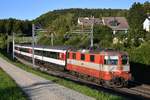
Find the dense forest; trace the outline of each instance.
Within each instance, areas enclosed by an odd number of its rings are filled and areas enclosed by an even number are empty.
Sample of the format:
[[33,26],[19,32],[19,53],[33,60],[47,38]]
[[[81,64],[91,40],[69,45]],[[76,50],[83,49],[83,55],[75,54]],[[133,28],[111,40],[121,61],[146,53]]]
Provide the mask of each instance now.
[[77,23],[78,16],[79,17],[89,17],[94,16],[96,18],[106,17],[113,16],[124,16],[126,17],[128,13],[128,10],[124,9],[86,9],[72,8],[72,9],[56,10],[52,11],[42,15],[35,20],[35,22],[40,23],[42,26],[46,27],[50,25],[50,24],[54,24],[55,23],[54,20],[56,20],[60,19],[61,22],[61,18],[63,20],[65,20],[71,21],[71,24],[76,25]]
[[17,34],[22,34],[31,35],[32,31],[32,22],[27,20],[19,20],[12,18],[8,18],[10,19],[1,19],[0,22],[0,33],[6,34],[6,33],[10,35],[13,33],[11,32],[19,33]]
[[[7,19],[1,19],[0,22],[0,37],[1,35],[0,42],[1,46],[0,47],[6,47],[5,42],[7,37],[5,36],[7,32],[10,36],[14,31],[16,34],[27,35],[31,35],[32,31],[32,23],[33,23],[37,26],[39,26],[44,29],[48,30],[47,32],[43,33],[38,32],[39,38],[38,43],[41,44],[47,45],[51,45],[51,34],[54,33],[54,45],[73,45],[79,47],[89,47],[90,45],[89,36],[82,34],[84,35],[78,35],[68,38],[65,37],[66,33],[71,35],[70,31],[74,29],[80,29],[82,28],[77,25],[77,21],[78,17],[89,17],[94,16],[95,18],[108,17],[123,17],[127,18],[130,27],[127,34],[126,34],[119,32],[113,36],[112,31],[109,27],[105,26],[94,26],[94,46],[96,47],[109,48],[114,48],[122,50],[128,51],[131,59],[131,61],[138,62],[143,64],[150,65],[149,55],[150,55],[149,49],[150,33],[147,32],[143,30],[143,22],[150,14],[150,2],[146,2],[142,4],[140,3],[135,3],[129,8],[131,9],[79,9],[81,8],[64,9],[51,11],[42,15],[35,19],[31,21],[25,20],[20,20],[11,18]],[[119,41],[117,44],[112,44],[112,42],[115,37],[117,37]],[[139,59],[139,55],[144,55],[140,58]]]

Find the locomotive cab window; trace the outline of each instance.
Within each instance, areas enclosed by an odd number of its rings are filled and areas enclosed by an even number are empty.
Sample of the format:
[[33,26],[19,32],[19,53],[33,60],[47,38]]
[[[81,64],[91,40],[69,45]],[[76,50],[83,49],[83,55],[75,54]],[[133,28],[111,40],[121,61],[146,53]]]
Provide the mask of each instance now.
[[94,55],[90,55],[90,61],[93,62],[95,61],[95,56]]
[[128,56],[124,55],[122,57],[122,64],[125,65],[128,63]]
[[118,56],[105,56],[104,63],[104,64],[109,65],[117,65],[118,63]]
[[81,60],[85,60],[85,54],[81,54]]

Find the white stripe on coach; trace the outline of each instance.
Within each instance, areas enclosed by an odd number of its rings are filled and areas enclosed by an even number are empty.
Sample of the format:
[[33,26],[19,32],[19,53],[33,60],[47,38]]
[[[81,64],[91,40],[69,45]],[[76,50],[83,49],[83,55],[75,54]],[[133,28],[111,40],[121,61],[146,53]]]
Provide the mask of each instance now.
[[[66,51],[67,50],[63,50],[51,49],[46,48],[34,47],[34,51],[35,50],[47,51],[54,52],[58,52],[65,53]],[[27,48],[32,50],[32,47],[28,46],[15,45],[15,47],[23,48]]]
[[[65,61],[64,60],[60,60],[47,57],[36,55],[34,55],[34,58],[37,59],[48,62],[55,64],[56,64],[60,65],[65,66]],[[32,57],[32,54],[24,52],[21,52],[17,50],[15,50],[15,52],[29,57]]]

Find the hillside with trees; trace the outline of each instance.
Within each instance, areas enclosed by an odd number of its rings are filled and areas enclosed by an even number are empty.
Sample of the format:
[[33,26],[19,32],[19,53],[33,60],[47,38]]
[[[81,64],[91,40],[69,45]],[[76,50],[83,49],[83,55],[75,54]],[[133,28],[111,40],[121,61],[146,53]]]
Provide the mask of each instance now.
[[[129,10],[121,9],[75,9],[76,8],[72,9],[56,10],[55,10],[51,12],[45,13],[47,14],[42,15],[33,21],[38,25],[39,23],[42,27],[54,32],[56,34],[54,44],[57,45],[62,45],[62,42],[64,45],[68,45],[85,46],[89,46],[89,39],[88,37],[83,35],[82,38],[81,38],[77,36],[72,37],[69,39],[65,39],[63,38],[66,33],[71,31],[72,30],[77,30],[75,29],[81,30],[81,27],[77,25],[78,18],[81,17],[89,17],[94,16],[96,18],[106,17],[113,16],[122,16],[127,17],[128,11]],[[105,34],[106,29],[100,28],[104,26],[101,26],[98,28],[103,29],[102,31],[101,31],[101,36],[99,37],[103,37],[103,35],[102,34]],[[96,39],[95,37],[96,45],[102,43],[98,43],[100,39]],[[47,39],[49,40],[43,40],[46,42],[50,41],[50,38]],[[104,47],[106,47],[106,45],[111,45],[109,44],[104,44],[103,42]],[[96,26],[93,28],[95,29],[94,31],[96,32]],[[112,32],[108,30],[106,31],[110,32]],[[46,33],[44,34],[48,34],[50,33]],[[98,33],[94,33],[96,34]],[[41,38],[40,40],[42,40]],[[45,42],[44,44],[46,44]]]
[[[148,15],[150,14],[150,3],[148,2],[143,3],[145,4],[135,3],[133,4],[130,9],[78,9],[80,8],[64,9],[51,11],[42,15],[35,19],[31,21],[25,20],[19,20],[11,18],[9,19],[1,19],[0,22],[0,28],[1,40],[6,40],[6,33],[11,34],[14,32],[17,34],[26,35],[31,35],[32,31],[32,23],[44,29],[48,30],[48,32],[42,33],[36,33],[39,35],[39,39],[38,44],[49,45],[51,45],[51,34],[54,34],[54,45],[72,45],[80,47],[89,47],[90,42],[89,35],[88,37],[86,33],[85,35],[74,36],[67,38],[65,36],[66,33],[70,35],[72,35],[71,30],[80,29],[80,30],[83,28],[77,25],[77,21],[79,17],[89,17],[94,16],[95,18],[110,17],[123,17],[127,18],[130,27],[127,34],[125,34],[121,32],[119,32],[114,35],[113,36],[112,31],[109,27],[105,26],[100,26],[94,25],[94,31],[93,29],[94,35],[94,46],[102,48],[115,48],[128,51],[128,50],[132,50],[141,51],[141,49],[135,49],[146,43],[150,40],[150,33],[147,32],[143,30],[142,26],[143,22],[147,16]],[[118,38],[119,42],[116,44],[112,44],[112,42],[114,37]],[[150,62],[143,62],[146,64],[150,63]],[[3,41],[1,44],[7,43]],[[7,47],[3,45],[2,45],[1,47]],[[134,57],[133,56],[133,61],[135,61]],[[144,52],[148,52],[150,51],[146,51]]]

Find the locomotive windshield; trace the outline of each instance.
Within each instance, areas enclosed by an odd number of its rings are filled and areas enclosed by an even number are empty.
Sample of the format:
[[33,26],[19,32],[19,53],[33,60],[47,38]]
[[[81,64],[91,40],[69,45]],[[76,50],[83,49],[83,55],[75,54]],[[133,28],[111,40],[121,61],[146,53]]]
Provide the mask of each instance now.
[[118,63],[118,56],[105,56],[104,63],[104,64],[109,65],[117,65]]
[[125,65],[128,63],[128,56],[127,55],[123,55],[122,58],[122,64]]

